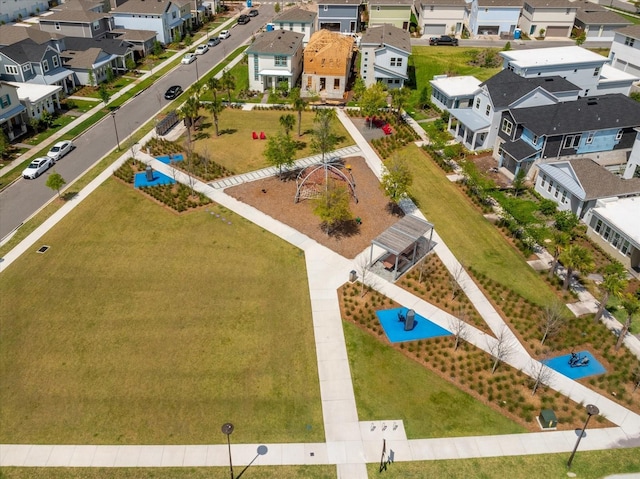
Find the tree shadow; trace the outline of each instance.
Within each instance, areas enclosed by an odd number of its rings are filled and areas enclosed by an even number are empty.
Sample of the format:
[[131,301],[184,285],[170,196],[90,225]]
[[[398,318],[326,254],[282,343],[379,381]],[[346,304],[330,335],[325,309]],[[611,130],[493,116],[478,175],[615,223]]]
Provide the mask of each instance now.
[[220,135],[231,134],[233,134],[237,132],[237,129],[232,128],[228,128],[226,129],[220,130]]
[[194,135],[193,139],[196,140],[208,139],[211,138],[211,134],[209,132],[203,131],[199,131]]
[[415,88],[417,84],[416,77],[416,71],[415,66],[411,65],[408,65],[407,69],[407,73],[408,79],[405,83],[405,87],[410,88]]
[[74,191],[70,191],[65,193],[61,196],[61,199],[64,201],[69,201],[76,197],[78,194],[78,192]]
[[307,144],[305,141],[297,140],[296,142],[295,140],[296,149],[299,150],[303,150],[305,147],[306,149]]
[[295,181],[302,170],[302,168],[291,168],[293,169],[283,170],[282,172],[278,177],[281,181],[286,182],[291,181]]
[[[334,226],[332,230],[329,231],[328,235],[332,238],[338,239],[351,237],[360,234],[360,223],[355,219],[350,220],[341,222]],[[321,226],[323,231],[327,232],[328,225],[324,222]]]
[[386,207],[386,211],[391,215],[397,217],[402,217],[404,216],[404,212],[400,206],[396,203],[392,201],[387,203]]

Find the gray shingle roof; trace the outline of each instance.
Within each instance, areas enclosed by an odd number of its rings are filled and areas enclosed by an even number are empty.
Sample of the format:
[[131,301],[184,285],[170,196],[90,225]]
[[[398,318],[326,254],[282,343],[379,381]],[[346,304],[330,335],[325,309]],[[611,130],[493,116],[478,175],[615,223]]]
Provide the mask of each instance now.
[[493,105],[496,109],[505,108],[513,102],[521,98],[528,93],[540,87],[551,93],[574,91],[580,91],[579,87],[559,76],[524,78],[514,73],[510,70],[504,69],[480,85],[486,86],[490,94]]
[[581,98],[575,101],[543,106],[512,109],[510,111],[516,122],[523,125],[531,130],[537,135],[558,135],[600,130],[612,128],[626,128],[640,126],[640,104],[621,94],[610,94],[599,97]]
[[127,0],[126,2],[111,10],[112,13],[129,13],[152,14],[160,15],[167,10],[171,2],[167,0],[156,1],[152,0]]
[[631,25],[632,23],[620,15],[588,1],[576,1],[575,5],[579,7],[576,13],[576,20],[586,25]]
[[273,23],[284,22],[314,23],[317,16],[316,12],[303,9],[298,7],[294,7],[286,10],[277,16],[273,19]]
[[406,52],[410,54],[412,50],[411,49],[410,34],[404,30],[388,24],[386,24],[379,26],[371,27],[363,34],[361,41],[361,46],[368,45],[380,45],[378,46],[388,45]]
[[569,0],[524,0],[524,4],[525,3],[535,8],[551,8],[564,9],[572,7],[573,8],[577,8],[578,4]]
[[0,45],[10,45],[29,38],[35,42],[40,44],[47,43],[53,38],[59,38],[63,35],[42,31],[34,26],[26,27],[10,24],[6,24],[4,25],[0,25]]
[[368,3],[371,5],[412,5],[413,0],[368,0]]
[[416,0],[415,5],[417,8],[418,6],[422,8],[427,7],[432,5],[437,6],[447,6],[466,7],[467,3],[463,0]]
[[506,152],[516,160],[522,160],[532,156],[538,151],[522,139],[518,139],[518,140],[510,142],[506,142],[502,144],[502,149]]
[[522,7],[522,0],[478,0],[478,6],[483,8],[500,7]]
[[302,44],[303,34],[286,30],[275,30],[263,32],[259,35],[247,51],[247,53],[259,53],[289,55],[293,55]]
[[125,29],[114,29],[109,33],[116,35],[120,39],[126,41],[144,41],[152,39],[157,36],[157,32],[149,30]]
[[22,64],[29,62],[40,62],[43,58],[44,54],[48,47],[48,44],[39,44],[30,39],[26,39],[2,48],[1,52],[17,63]]
[[67,10],[57,11],[48,16],[41,19],[42,22],[82,22],[88,23],[99,20],[108,16],[108,14],[89,11],[75,10],[69,9]]
[[635,39],[640,39],[640,25],[631,25],[626,27],[616,30],[616,33],[619,33],[628,37],[631,37]]
[[359,5],[362,3],[361,0],[318,0],[318,5]]
[[109,54],[118,55],[124,55],[132,46],[131,44],[122,39],[112,38],[95,39],[80,37],[65,37],[64,42],[65,49],[79,52],[91,49],[99,49]]

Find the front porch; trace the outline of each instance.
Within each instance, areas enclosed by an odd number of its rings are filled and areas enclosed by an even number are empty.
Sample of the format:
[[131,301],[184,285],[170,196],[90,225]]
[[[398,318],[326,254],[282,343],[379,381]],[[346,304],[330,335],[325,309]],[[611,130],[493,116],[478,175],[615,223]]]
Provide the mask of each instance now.
[[447,129],[453,135],[455,140],[463,144],[468,150],[473,151],[485,149],[489,148],[488,141],[490,125],[489,119],[476,114],[474,109],[470,108],[451,109]]
[[283,81],[287,83],[287,90],[289,90],[293,87],[292,82],[292,73],[288,71],[284,70],[261,70],[258,74],[261,80],[263,87],[263,91],[275,91]]

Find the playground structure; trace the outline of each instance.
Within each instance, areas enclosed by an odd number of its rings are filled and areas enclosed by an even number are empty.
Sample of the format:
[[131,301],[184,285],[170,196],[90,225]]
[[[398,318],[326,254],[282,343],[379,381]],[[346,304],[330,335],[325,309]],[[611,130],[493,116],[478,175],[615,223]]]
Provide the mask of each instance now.
[[294,202],[297,203],[301,200],[306,199],[312,199],[320,197],[326,190],[330,180],[345,183],[351,195],[357,204],[358,200],[355,189],[356,185],[352,174],[350,165],[345,163],[339,158],[334,158],[304,168],[298,175],[296,179],[296,192]]
[[589,358],[585,355],[582,356],[578,353],[571,352],[571,355],[569,359],[568,363],[571,368],[588,366],[589,362]]

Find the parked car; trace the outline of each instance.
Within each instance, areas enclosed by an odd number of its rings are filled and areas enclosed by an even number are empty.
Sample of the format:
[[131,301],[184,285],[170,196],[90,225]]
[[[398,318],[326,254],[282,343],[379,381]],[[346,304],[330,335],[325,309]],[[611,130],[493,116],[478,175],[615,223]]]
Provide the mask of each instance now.
[[71,151],[74,147],[73,143],[69,140],[65,140],[55,144],[49,151],[46,156],[50,157],[55,163]]
[[209,39],[209,40],[207,44],[209,47],[213,47],[221,43],[221,42],[220,38],[216,37]]
[[206,44],[201,44],[196,47],[195,53],[196,55],[200,55],[205,53],[209,50],[209,46]]
[[230,37],[230,31],[228,30],[222,30],[219,35],[218,37],[221,41]]
[[189,64],[196,60],[196,55],[193,53],[188,53],[184,55],[181,61],[182,64]]
[[429,41],[430,46],[431,45],[441,45],[458,46],[458,39],[447,35],[442,35],[444,36],[436,37],[431,37]]
[[248,14],[251,18],[252,17],[258,16],[259,13],[257,9],[251,9]]
[[250,17],[247,15],[240,15],[237,21],[238,24],[242,25],[246,24],[250,22]]
[[23,178],[28,179],[34,179],[36,178],[53,166],[54,162],[50,157],[46,156],[44,157],[37,158],[31,162],[31,163],[22,173]]
[[166,91],[164,97],[168,100],[173,100],[179,96],[183,91],[182,87],[179,85],[173,85]]

